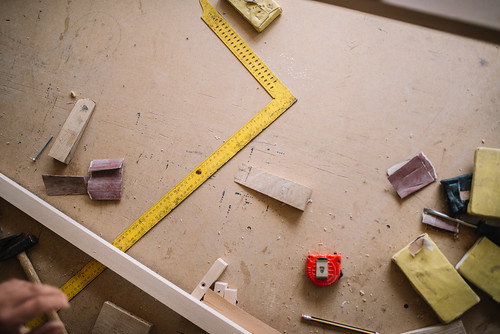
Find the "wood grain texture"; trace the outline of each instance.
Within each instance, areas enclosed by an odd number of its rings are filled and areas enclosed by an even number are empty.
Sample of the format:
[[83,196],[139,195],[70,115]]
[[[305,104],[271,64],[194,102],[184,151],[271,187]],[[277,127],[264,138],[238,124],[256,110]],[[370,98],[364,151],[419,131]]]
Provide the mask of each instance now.
[[122,252],[60,211],[31,193],[2,174],[0,174],[0,196],[23,211],[27,214],[109,268],[184,317],[210,333],[248,333],[244,329],[224,316],[215,311],[128,255]]
[[57,160],[66,164],[69,164],[75,152],[77,146],[89,121],[95,107],[95,102],[89,99],[80,99],[75,104],[72,110],[66,120],[48,155]]
[[257,191],[300,210],[304,211],[308,201],[311,196],[312,190],[309,188],[297,183],[266,172],[258,168],[252,167],[246,167],[248,168],[241,169],[235,177],[235,182]]
[[[387,167],[422,150],[429,157],[442,179],[472,172],[474,150],[479,146],[500,147],[498,107],[500,67],[498,46],[362,12],[361,3],[375,5],[373,1],[348,0],[351,10],[335,5],[343,1],[307,1],[277,0],[284,13],[261,33],[257,33],[226,0],[210,1],[298,99],[297,104],[263,132],[126,253],[190,293],[216,258],[223,257],[229,264],[222,280],[238,288],[239,307],[283,333],[309,333],[322,328],[300,320],[303,311],[366,328],[376,328],[382,333],[399,333],[436,324],[440,321],[389,258],[424,230],[421,213],[424,205],[446,213],[447,207],[438,181],[401,201],[384,173]],[[110,242],[265,105],[270,98],[200,18],[202,10],[198,1],[130,1],[0,1],[0,68],[0,171],[105,239]],[[151,334],[176,333],[203,334],[202,330],[108,269],[76,298],[70,309],[60,312],[71,334],[89,334],[104,302],[110,300],[154,324]],[[60,287],[89,260],[88,256],[2,200],[3,231],[27,231],[42,233],[43,240],[30,254],[42,280]],[[85,175],[92,159],[125,157],[122,200],[111,202],[92,201],[85,196],[46,196],[41,174]],[[243,162],[313,188],[313,200],[303,212],[233,182],[234,176]],[[90,97],[98,103],[70,164],[66,166],[47,155],[76,100],[70,96],[71,89],[80,97]],[[319,248],[342,252],[346,268],[339,285],[325,291],[307,283],[304,270],[306,254]],[[481,302],[461,316],[468,333],[500,332],[497,303],[483,293]],[[454,266],[477,239],[473,229],[461,228],[458,240],[446,232],[428,228],[428,233]],[[25,276],[17,265],[0,272],[0,279]],[[31,159],[51,135],[55,138],[34,163]]]
[[204,297],[203,302],[240,325],[251,333],[260,334],[278,334],[279,332],[246,312],[225,299],[212,290],[207,290]]
[[143,319],[140,318],[107,300],[103,305],[95,324],[92,330],[92,334],[147,334],[151,331],[152,324]]

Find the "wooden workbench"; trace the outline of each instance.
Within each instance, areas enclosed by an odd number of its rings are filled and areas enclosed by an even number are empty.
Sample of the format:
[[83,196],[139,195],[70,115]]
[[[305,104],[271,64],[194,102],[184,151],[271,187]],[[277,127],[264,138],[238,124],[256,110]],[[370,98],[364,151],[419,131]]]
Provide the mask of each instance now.
[[[387,333],[397,333],[439,323],[436,316],[390,259],[393,254],[425,230],[420,220],[423,207],[447,212],[439,181],[401,201],[387,180],[386,168],[423,151],[435,166],[440,180],[472,171],[474,149],[479,146],[500,147],[500,52],[496,45],[316,1],[280,0],[284,13],[263,32],[258,34],[223,0],[212,3],[295,96],[299,101],[128,251],[130,255],[190,293],[218,256],[230,264],[221,279],[238,290],[238,306],[283,333],[342,333],[346,332],[301,321],[302,312]],[[111,241],[271,100],[267,94],[200,18],[202,9],[197,1],[140,1],[58,2],[1,1],[0,6],[0,171],[107,240]],[[59,312],[71,334],[89,333],[104,301],[109,300],[154,324],[152,333],[198,333],[202,331],[108,269],[72,301],[70,310]],[[0,199],[2,236],[17,232],[34,233],[41,241],[29,254],[43,282],[61,286],[89,261],[89,257]],[[47,197],[40,174],[85,175],[92,159],[125,158],[123,196],[120,202],[97,202],[84,195]],[[303,213],[234,183],[233,178],[242,164],[255,166],[313,188],[312,201]],[[96,109],[68,167],[47,156],[52,143],[34,163],[31,159],[51,135],[57,136],[74,103],[69,91],[96,101]],[[304,271],[307,252],[342,252],[344,277],[332,287],[322,288],[310,284]],[[496,333],[500,330],[499,305],[479,290],[482,301],[462,317],[468,333]],[[473,232],[463,227],[458,237],[432,230],[427,231],[453,265],[476,240]],[[23,277],[20,266],[13,260],[1,263],[0,278]]]

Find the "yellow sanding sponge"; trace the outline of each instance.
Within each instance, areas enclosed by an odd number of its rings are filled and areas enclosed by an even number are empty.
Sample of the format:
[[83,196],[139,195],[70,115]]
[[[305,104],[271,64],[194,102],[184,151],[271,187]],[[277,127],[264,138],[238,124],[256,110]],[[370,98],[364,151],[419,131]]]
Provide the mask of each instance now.
[[493,297],[495,301],[500,303],[500,247],[495,244],[487,238],[484,237],[479,239],[469,251],[463,257],[456,266],[456,268],[460,274],[470,282]]
[[276,1],[272,0],[227,0],[255,29],[259,32],[263,31],[273,20],[281,14],[282,9]]
[[414,288],[426,301],[436,313],[440,320],[445,324],[454,320],[470,308],[479,302],[479,298],[446,258],[427,234],[422,234],[408,245],[395,254],[392,259],[399,267],[407,277]]
[[490,148],[478,148],[475,152],[473,174],[470,197],[468,208],[468,213],[475,215],[489,217],[495,217],[500,218],[500,149]]

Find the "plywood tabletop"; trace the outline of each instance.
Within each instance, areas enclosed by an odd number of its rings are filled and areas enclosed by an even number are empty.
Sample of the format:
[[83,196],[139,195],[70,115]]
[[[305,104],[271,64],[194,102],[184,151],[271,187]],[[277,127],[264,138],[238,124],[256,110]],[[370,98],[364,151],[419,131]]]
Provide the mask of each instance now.
[[[386,169],[423,151],[434,165],[439,180],[471,172],[476,147],[500,147],[500,50],[496,45],[317,1],[280,0],[284,13],[259,34],[224,0],[211,2],[298,99],[295,104],[128,251],[130,255],[190,293],[216,259],[223,258],[229,265],[220,279],[238,290],[238,306],[282,333],[345,333],[339,330],[300,320],[303,313],[388,333],[397,333],[437,324],[438,319],[391,260],[391,256],[425,230],[420,218],[424,206],[447,212],[439,181],[401,200],[387,180]],[[0,6],[0,171],[110,242],[271,100],[268,95],[200,18],[202,13],[198,1],[143,1],[55,2],[1,1]],[[71,334],[90,332],[104,301],[109,300],[153,324],[152,333],[198,333],[202,331],[108,270],[71,301],[71,308],[60,313]],[[41,241],[29,254],[42,281],[60,287],[88,261],[88,257],[1,200],[3,236],[15,232],[36,233]],[[98,203],[85,195],[47,196],[41,174],[86,175],[91,160],[124,158],[122,200]],[[233,182],[241,165],[251,165],[311,188],[313,197],[302,212]],[[78,98],[91,98],[97,105],[68,166],[47,156],[52,144],[33,162],[33,158],[50,136],[56,137]],[[317,287],[308,280],[305,267],[308,252],[341,252],[343,276],[333,287]],[[482,301],[462,317],[467,333],[492,333],[500,330],[499,305],[475,288]],[[458,237],[434,230],[426,230],[453,266],[476,241],[473,231],[462,228]],[[0,279],[23,276],[15,260],[0,263]]]

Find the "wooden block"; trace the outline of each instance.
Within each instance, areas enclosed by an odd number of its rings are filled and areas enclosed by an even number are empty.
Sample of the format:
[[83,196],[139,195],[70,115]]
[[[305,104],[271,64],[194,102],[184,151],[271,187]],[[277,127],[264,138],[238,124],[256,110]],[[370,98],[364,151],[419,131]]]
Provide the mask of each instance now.
[[240,171],[235,177],[235,182],[267,195],[275,199],[298,209],[304,211],[307,203],[311,196],[312,190],[309,188],[299,184],[271,174],[254,167],[249,167],[240,170]]
[[65,122],[49,154],[53,158],[66,164],[70,162],[74,154],[75,150],[95,107],[95,102],[89,99],[79,99],[76,103],[74,107]]
[[108,301],[106,301],[103,305],[92,331],[92,334],[145,334],[149,333],[152,326],[152,324],[138,317],[127,311]]
[[211,290],[207,290],[203,300],[204,303],[239,325],[251,333],[268,334],[278,334],[279,332],[246,312],[240,308],[232,304]]
[[88,179],[87,189],[89,196],[94,200],[120,200],[122,193],[123,159],[102,159],[100,160],[93,160],[90,165],[89,170],[91,174],[89,181]]
[[282,13],[282,9],[276,1],[272,0],[256,0],[252,1],[244,0],[227,0],[250,24],[259,32],[263,31],[270,23]]
[[42,178],[45,185],[46,191],[49,196],[60,195],[85,194],[87,194],[87,187],[88,177],[84,176],[75,176],[53,175],[43,174]]
[[458,320],[454,322],[447,325],[439,325],[427,327],[423,328],[402,333],[400,334],[467,334],[461,320]]
[[224,298],[232,304],[235,305],[237,304],[237,289],[226,288],[224,292]]
[[491,296],[496,302],[500,303],[500,247],[495,244],[486,237],[481,237],[464,256],[455,267],[462,276],[470,282]]
[[228,286],[228,283],[222,282],[215,282],[214,288],[214,292],[215,292],[222,297],[224,297],[225,291]]
[[473,174],[470,197],[467,213],[480,216],[500,218],[500,149],[488,148],[478,148],[475,152]]
[[441,321],[446,324],[454,320],[470,308],[479,302],[479,298],[458,273],[427,234],[422,234],[407,246],[402,249],[391,258],[399,267],[407,277],[414,288],[426,301],[433,309]]
[[399,164],[388,169],[388,178],[389,180],[400,197],[403,198],[424,187],[433,182],[437,179],[437,176],[433,166],[422,152],[404,164]]
[[225,261],[220,258],[218,258],[193,291],[191,295],[199,300],[203,297],[206,292],[210,287],[220,276],[224,271],[228,265]]

